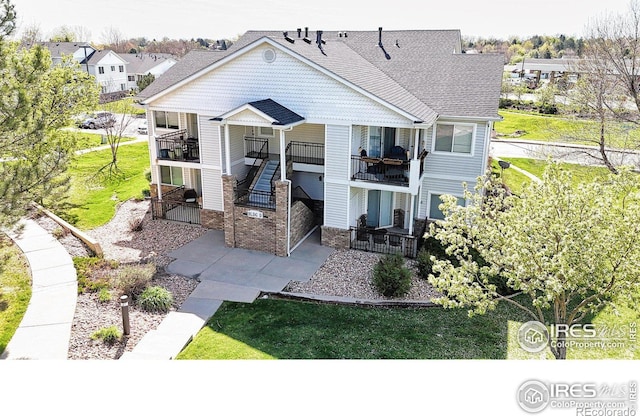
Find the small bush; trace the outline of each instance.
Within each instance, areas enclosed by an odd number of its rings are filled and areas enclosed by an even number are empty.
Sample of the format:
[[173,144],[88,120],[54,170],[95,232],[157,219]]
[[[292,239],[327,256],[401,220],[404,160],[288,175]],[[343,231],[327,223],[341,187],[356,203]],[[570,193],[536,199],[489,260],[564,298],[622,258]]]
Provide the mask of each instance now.
[[112,300],[112,295],[108,288],[103,288],[99,290],[98,295],[98,301],[102,303],[108,302]]
[[118,328],[114,325],[110,326],[101,328],[90,335],[91,339],[96,340],[100,339],[106,344],[113,344],[118,341],[122,338],[122,334]]
[[135,299],[138,296],[145,290],[153,277],[156,271],[155,265],[151,264],[143,264],[141,265],[129,265],[119,268],[113,279],[113,286],[119,291],[119,295],[127,295]]
[[137,302],[143,310],[151,312],[168,312],[173,302],[173,295],[167,290],[158,286],[151,286],[144,290],[138,299]]
[[134,218],[130,219],[129,224],[130,231],[135,232],[142,231],[143,227],[144,216],[139,218]]
[[411,274],[409,270],[405,265],[405,261],[401,254],[395,253],[396,254],[387,255],[376,264],[373,273],[373,283],[377,290],[385,297],[399,297],[409,292],[411,285]]
[[69,234],[69,231],[67,229],[60,226],[58,227],[57,227],[52,231],[52,235],[57,239],[63,238],[64,237]]
[[428,249],[422,248],[418,253],[416,260],[416,266],[419,277],[426,280],[432,272],[433,262],[431,259],[432,253]]

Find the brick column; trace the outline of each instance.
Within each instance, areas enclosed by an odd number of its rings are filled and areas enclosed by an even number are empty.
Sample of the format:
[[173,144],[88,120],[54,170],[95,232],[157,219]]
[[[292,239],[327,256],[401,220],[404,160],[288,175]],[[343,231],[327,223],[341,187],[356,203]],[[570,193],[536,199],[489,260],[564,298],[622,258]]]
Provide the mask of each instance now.
[[275,184],[276,202],[275,223],[275,254],[278,256],[287,256],[288,224],[288,193],[289,183],[284,181],[277,181]]
[[224,220],[225,244],[229,247],[235,247],[236,242],[235,239],[235,226],[234,203],[236,196],[236,177],[233,175],[223,175],[222,178],[224,207]]

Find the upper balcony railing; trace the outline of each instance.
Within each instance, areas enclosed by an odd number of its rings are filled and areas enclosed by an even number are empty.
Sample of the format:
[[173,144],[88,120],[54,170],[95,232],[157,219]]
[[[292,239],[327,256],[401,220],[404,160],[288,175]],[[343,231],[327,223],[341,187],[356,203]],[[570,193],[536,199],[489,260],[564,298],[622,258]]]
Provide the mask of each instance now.
[[291,160],[295,163],[299,163],[317,165],[324,165],[324,159],[325,147],[323,143],[300,142],[296,141],[290,141],[286,148],[286,152],[287,160]]
[[375,158],[363,156],[351,156],[351,179],[356,180],[374,182],[384,182],[402,186],[409,186],[410,162],[405,160],[385,158]]
[[156,144],[158,151],[157,159],[168,160],[194,162],[196,163],[200,161],[199,150],[199,143],[198,139],[188,137],[187,130],[180,130],[162,135],[156,137]]

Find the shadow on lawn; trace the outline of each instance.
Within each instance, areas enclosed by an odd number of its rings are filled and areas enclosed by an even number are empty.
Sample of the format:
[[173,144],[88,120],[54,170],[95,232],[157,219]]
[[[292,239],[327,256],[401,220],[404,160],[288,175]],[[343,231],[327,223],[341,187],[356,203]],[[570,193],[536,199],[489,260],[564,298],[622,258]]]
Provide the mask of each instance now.
[[278,359],[504,359],[508,357],[509,338],[508,320],[527,321],[526,316],[515,307],[505,304],[499,304],[495,311],[489,312],[485,315],[469,318],[466,311],[437,308],[414,309],[396,308],[378,308],[355,306],[342,306],[278,300],[258,300],[251,304],[225,302],[208,324],[212,330],[224,334]]

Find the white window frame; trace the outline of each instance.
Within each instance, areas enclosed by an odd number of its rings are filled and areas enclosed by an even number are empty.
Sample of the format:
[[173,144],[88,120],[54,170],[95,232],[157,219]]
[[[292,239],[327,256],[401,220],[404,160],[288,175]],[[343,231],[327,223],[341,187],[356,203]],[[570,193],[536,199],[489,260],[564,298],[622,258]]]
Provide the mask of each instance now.
[[122,73],[124,72],[124,65],[119,65],[119,72]]
[[[273,128],[274,127],[264,126],[258,126],[258,137],[267,137],[271,138],[275,136],[275,132]],[[263,129],[269,129],[271,130],[270,134],[268,131],[267,133],[263,132]]]
[[445,195],[451,195],[464,201],[464,205],[460,205],[466,207],[467,201],[462,194],[449,193],[445,192],[437,192],[427,191],[427,197],[426,218],[432,220],[440,220],[442,219],[432,217],[431,215],[432,197],[437,196],[440,205],[443,202],[440,200],[440,196]]
[[[473,123],[442,122],[440,122],[435,124],[432,133],[432,142],[431,149],[432,153],[436,154],[451,155],[458,157],[473,157],[476,142],[477,128],[477,124]],[[470,151],[469,153],[458,152],[452,151],[446,151],[436,150],[436,146],[437,130],[439,125],[448,125],[453,126],[454,133],[456,126],[472,127],[472,133]],[[452,139],[452,147],[454,143]]]
[[103,66],[98,66],[98,72],[99,74],[103,74],[105,73],[104,68]]
[[111,72],[115,72],[116,71],[115,67],[116,69],[115,65],[111,65]]
[[[184,170],[180,167],[161,165],[160,168],[160,176],[159,180],[162,185],[177,186],[184,186],[185,183]],[[173,183],[174,181],[173,169],[180,169],[181,173],[182,180],[182,184],[177,184]],[[162,176],[162,169],[163,169],[168,167],[169,171],[169,178],[170,176],[171,183],[167,183],[162,181],[163,180]]]
[[[154,114],[153,117],[154,121],[154,125],[157,129],[174,130],[179,130],[180,128],[179,123],[180,125],[180,117],[178,112],[164,111],[158,110],[154,110]],[[169,127],[168,119],[169,121],[169,119],[167,115],[169,113],[173,113],[177,115],[178,126],[174,127]],[[162,126],[158,125],[158,119],[156,115],[158,113],[164,113],[165,117],[165,124]]]

